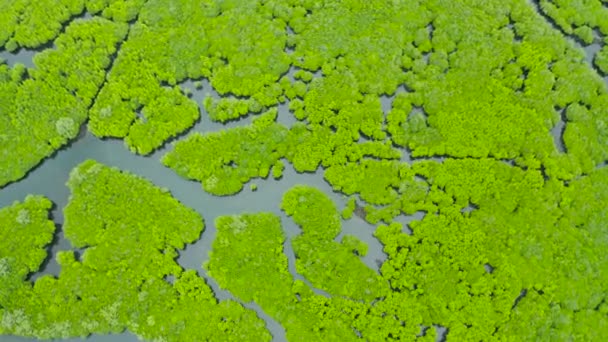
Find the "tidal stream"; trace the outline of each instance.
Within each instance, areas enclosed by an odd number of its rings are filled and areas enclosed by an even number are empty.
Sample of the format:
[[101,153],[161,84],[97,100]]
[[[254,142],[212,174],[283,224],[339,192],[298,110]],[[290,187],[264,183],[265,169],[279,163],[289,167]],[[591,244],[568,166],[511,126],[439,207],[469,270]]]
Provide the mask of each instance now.
[[[171,147],[169,143],[149,156],[143,157],[130,153],[121,140],[96,138],[83,127],[79,138],[44,161],[23,179],[0,189],[0,207],[8,206],[15,201],[21,201],[29,194],[44,195],[55,203],[51,216],[57,227],[54,242],[48,249],[50,254],[40,271],[32,276],[31,281],[45,274],[58,276],[60,269],[54,258],[58,251],[74,249],[68,240],[64,238],[61,228],[64,219],[62,210],[68,202],[69,190],[65,184],[72,169],[87,159],[94,159],[100,162],[146,178],[158,186],[168,188],[173,196],[183,204],[195,210],[204,217],[206,227],[201,238],[181,251],[178,261],[183,268],[197,270],[206,280],[219,300],[232,299],[238,300],[228,291],[221,289],[214,279],[207,276],[200,266],[207,258],[217,231],[213,222],[218,216],[260,212],[272,212],[281,217],[286,238],[284,249],[289,261],[289,270],[294,278],[306,281],[295,269],[295,259],[290,240],[301,232],[297,225],[278,208],[284,192],[294,185],[303,184],[317,187],[330,196],[340,211],[345,206],[346,197],[334,192],[331,187],[323,178],[322,170],[315,173],[297,173],[288,162],[281,180],[269,178],[252,180],[258,187],[257,191],[251,191],[248,185],[237,195],[226,197],[213,196],[203,191],[200,183],[185,180],[161,164],[159,160]],[[375,227],[355,215],[352,219],[343,222],[342,233],[336,238],[337,242],[345,234],[353,234],[369,245],[369,253],[361,260],[375,271],[386,258],[379,241],[372,235]],[[206,94],[218,97],[207,82],[203,82],[203,88],[197,90],[190,80],[179,85],[192,90],[192,98],[201,108],[201,120],[180,138],[193,132],[210,132],[251,123],[251,116],[225,125],[210,121],[201,104]],[[285,341],[285,331],[277,322],[264,313],[256,303],[240,303],[254,310],[264,319],[275,341]],[[0,50],[0,59],[5,59],[10,66],[20,62],[28,67],[33,67],[32,59],[36,51],[22,49],[15,54]],[[137,337],[128,332],[117,335],[93,335],[86,341],[97,342],[123,342],[138,341]],[[279,122],[288,126],[296,122],[285,103],[279,106]],[[400,216],[396,219],[404,224],[404,232],[411,233],[407,224],[413,220],[421,220],[424,215],[420,212],[410,216]],[[596,43],[585,48],[588,63],[592,64],[593,57],[600,48]],[[560,122],[551,132],[558,146],[561,139],[564,122]],[[35,340],[21,337],[2,336],[2,341],[10,342]],[[392,97],[382,96],[382,107],[386,112],[390,107]],[[445,338],[446,329],[436,326],[440,340]],[[404,150],[402,161],[411,162],[410,156]],[[320,295],[328,294],[312,287]],[[83,341],[78,338],[62,341]],[[601,74],[607,85],[608,77]]]

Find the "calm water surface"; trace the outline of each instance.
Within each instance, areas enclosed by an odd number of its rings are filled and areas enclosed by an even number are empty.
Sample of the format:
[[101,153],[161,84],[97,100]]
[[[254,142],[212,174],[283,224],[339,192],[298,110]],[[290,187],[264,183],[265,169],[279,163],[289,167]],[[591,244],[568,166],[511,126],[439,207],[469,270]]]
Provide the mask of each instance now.
[[[137,156],[128,151],[121,140],[101,140],[91,135],[83,128],[81,136],[68,147],[58,152],[35,169],[24,179],[0,189],[0,208],[17,201],[22,201],[27,194],[37,194],[46,196],[56,204],[51,216],[58,226],[55,242],[50,248],[50,257],[41,271],[33,276],[33,280],[45,274],[59,275],[59,267],[54,258],[58,251],[74,249],[61,230],[63,219],[62,210],[68,201],[69,190],[65,185],[71,169],[88,159],[94,159],[102,163],[145,177],[158,186],[169,188],[173,196],[185,205],[192,208],[204,217],[206,226],[200,240],[181,251],[178,261],[184,269],[195,269],[205,278],[220,300],[235,299],[228,291],[220,289],[217,283],[201,269],[201,264],[208,259],[208,253],[216,234],[214,221],[218,216],[238,214],[246,212],[272,212],[280,216],[287,237],[284,250],[289,260],[289,269],[295,278],[305,280],[295,269],[295,261],[290,239],[300,233],[300,229],[279,208],[282,195],[293,185],[304,184],[316,187],[327,193],[341,210],[346,202],[345,197],[332,191],[331,187],[323,180],[322,172],[298,174],[288,162],[282,179],[255,179],[251,182],[258,185],[258,191],[252,192],[246,184],[242,193],[229,197],[218,197],[205,193],[199,183],[182,179],[158,161],[171,147],[166,145],[148,157]],[[378,265],[386,259],[379,241],[372,236],[373,226],[355,216],[350,221],[343,221],[343,230],[335,240],[339,241],[344,234],[354,234],[369,245],[369,253],[360,259],[371,268],[378,271]],[[209,132],[251,123],[251,117],[225,125],[210,121],[203,111],[199,122],[184,135],[194,132]],[[33,67],[32,59],[36,51],[22,49],[16,54],[0,51],[0,59],[5,59],[10,66],[20,62],[28,67]],[[285,333],[282,327],[262,311],[255,303],[240,303],[254,310],[267,322],[267,326],[276,341],[285,341]],[[118,335],[93,335],[86,341],[97,342],[130,342],[139,340],[133,334],[126,332]],[[218,96],[205,80],[202,89],[196,90],[191,80],[180,85],[193,91],[192,99],[200,105],[205,95]],[[290,126],[295,120],[287,109],[289,104],[280,104],[278,122]],[[561,122],[551,131],[558,149],[563,150],[560,137],[565,123]],[[396,219],[404,224],[404,232],[409,232],[407,224],[413,220],[423,219],[423,212],[410,216],[400,216]],[[585,49],[587,63],[591,63],[600,46],[594,43]],[[0,340],[10,342],[35,340],[21,337],[1,336]],[[390,109],[392,97],[382,96],[381,101],[385,112]],[[411,162],[410,156],[404,151],[402,161]],[[436,327],[441,339],[445,333],[445,328]],[[319,294],[328,295],[319,289],[314,289]],[[83,341],[78,338],[63,341]],[[603,78],[608,86],[608,77]]]
[[[55,242],[50,248],[50,257],[41,270],[32,276],[32,281],[46,274],[58,276],[60,269],[54,258],[58,251],[74,249],[61,230],[64,218],[62,210],[68,202],[69,190],[65,184],[72,169],[87,159],[94,159],[104,164],[145,177],[158,186],[168,188],[174,197],[203,216],[206,226],[200,240],[181,251],[178,261],[184,269],[195,269],[205,278],[220,300],[235,299],[228,291],[220,289],[216,282],[207,276],[200,266],[208,259],[208,253],[216,234],[214,221],[218,216],[239,214],[246,212],[272,212],[280,216],[287,237],[284,250],[289,260],[289,269],[296,279],[306,280],[296,272],[294,256],[290,239],[300,233],[299,227],[279,209],[282,196],[291,187],[297,184],[305,184],[319,188],[332,198],[340,211],[346,203],[346,197],[332,191],[331,187],[323,178],[322,172],[312,173],[297,173],[288,162],[281,180],[267,179],[255,179],[250,182],[258,185],[258,189],[253,193],[246,184],[242,193],[228,197],[217,197],[203,191],[200,183],[186,180],[178,176],[170,169],[163,166],[158,160],[173,147],[168,144],[151,155],[146,157],[135,155],[128,151],[121,139],[97,139],[83,127],[80,137],[30,172],[27,177],[0,190],[0,207],[8,206],[15,201],[22,201],[27,194],[37,194],[46,196],[56,204],[50,215],[58,227]],[[336,240],[340,240],[344,234],[354,234],[369,245],[369,253],[361,260],[372,269],[378,270],[378,264],[385,260],[386,256],[382,251],[382,245],[372,235],[374,227],[356,216],[352,219],[343,222],[343,230]],[[210,132],[251,123],[252,116],[226,125],[210,121],[206,113],[202,113],[200,121],[184,135],[194,132]],[[275,341],[285,341],[285,333],[282,327],[267,315],[255,303],[241,303],[247,307],[253,309],[266,321]],[[197,91],[190,80],[180,85],[193,90],[192,99],[200,104],[206,94],[216,95],[207,82],[203,82],[203,88]],[[93,335],[86,340],[92,341],[137,341],[137,337],[129,333],[106,336]],[[279,122],[288,126],[296,121],[284,105],[279,105]],[[12,55],[8,60],[10,64],[27,62],[34,54],[23,50],[17,55]],[[26,338],[2,336],[2,341],[33,341]],[[324,291],[312,288],[318,293],[327,296]],[[5,57],[6,52],[1,52],[0,57]],[[67,341],[82,341],[78,338]]]

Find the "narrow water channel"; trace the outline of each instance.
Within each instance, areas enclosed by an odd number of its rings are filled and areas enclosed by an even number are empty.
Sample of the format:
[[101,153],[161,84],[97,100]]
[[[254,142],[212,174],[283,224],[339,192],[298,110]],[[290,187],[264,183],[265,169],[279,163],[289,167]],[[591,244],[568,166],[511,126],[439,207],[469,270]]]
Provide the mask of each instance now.
[[[180,252],[179,264],[186,269],[195,269],[206,279],[219,300],[236,299],[228,291],[220,289],[217,283],[202,270],[201,265],[206,260],[216,235],[215,220],[218,216],[244,213],[271,212],[281,217],[287,239],[284,250],[289,260],[289,269],[295,278],[308,282],[295,271],[295,260],[290,239],[300,233],[299,227],[279,209],[282,196],[291,187],[297,184],[304,184],[318,188],[331,197],[339,210],[346,205],[346,197],[333,191],[330,185],[324,180],[322,171],[314,173],[297,173],[288,162],[281,179],[254,179],[250,182],[257,184],[257,190],[252,192],[246,184],[243,191],[234,196],[218,197],[204,192],[199,183],[181,178],[170,169],[161,164],[160,158],[172,148],[170,142],[149,156],[139,156],[132,153],[126,148],[122,140],[114,139],[100,139],[94,136],[83,127],[79,138],[43,162],[23,179],[8,185],[0,191],[0,207],[8,206],[15,201],[21,201],[29,194],[45,195],[56,204],[51,213],[52,218],[58,227],[54,244],[50,248],[50,256],[40,271],[32,276],[32,281],[46,274],[58,276],[60,269],[54,258],[58,251],[74,249],[64,236],[61,227],[64,221],[63,210],[69,199],[69,190],[66,185],[71,170],[87,159],[94,159],[104,164],[144,177],[160,187],[168,188],[174,197],[203,216],[206,227],[200,239]],[[354,235],[369,245],[369,253],[361,259],[372,269],[378,270],[378,266],[386,257],[378,240],[372,236],[374,227],[356,216],[350,220],[343,222],[343,233]],[[195,89],[193,82],[187,81],[179,85],[191,89],[193,99],[201,108],[201,119],[182,137],[195,132],[209,132],[249,124],[252,116],[225,125],[211,121],[203,111],[201,103],[205,95],[217,96],[205,80],[201,89]],[[241,303],[254,311],[267,322],[267,326],[276,341],[285,341],[285,333],[282,327],[267,315],[254,303]],[[90,336],[89,341],[137,341],[136,336],[126,332],[120,335],[102,336]],[[286,105],[280,105],[278,121],[288,126],[296,122]],[[34,55],[23,50],[11,57],[11,62],[23,63]],[[33,341],[26,338],[2,336],[2,341]],[[326,292],[312,288],[316,293],[327,296]],[[80,341],[80,338],[66,341]]]
[[[59,275],[59,267],[53,258],[58,251],[74,249],[64,237],[61,228],[63,221],[63,209],[68,202],[69,190],[65,185],[71,169],[88,159],[93,159],[110,166],[114,166],[146,178],[158,186],[168,188],[176,199],[200,213],[205,219],[206,227],[199,241],[186,247],[180,254],[178,261],[185,269],[195,269],[205,278],[220,300],[234,298],[229,292],[221,289],[215,281],[207,276],[201,268],[201,264],[206,260],[216,233],[214,221],[218,216],[238,214],[246,212],[272,212],[280,216],[287,239],[284,249],[289,260],[289,269],[295,279],[306,280],[296,272],[291,240],[299,232],[299,228],[279,208],[283,193],[295,184],[304,184],[317,187],[330,196],[340,211],[346,203],[346,197],[332,191],[331,186],[324,181],[322,172],[299,174],[287,163],[282,179],[253,179],[258,188],[254,193],[247,185],[239,195],[227,197],[213,196],[203,191],[199,184],[181,178],[160,163],[159,158],[171,148],[169,144],[147,157],[137,156],[128,151],[121,140],[108,139],[102,140],[94,137],[84,129],[80,137],[30,172],[27,177],[0,190],[0,207],[8,206],[15,201],[21,201],[29,194],[45,195],[55,203],[52,218],[58,226],[55,243],[50,247],[50,258],[41,271],[33,276],[32,281],[44,274]],[[353,234],[369,245],[369,253],[361,260],[375,271],[386,256],[382,250],[382,246],[372,234],[375,227],[355,216],[351,220],[343,221],[343,229],[338,239],[345,234]],[[225,125],[210,121],[206,114],[202,113],[200,121],[184,135],[194,132],[209,132],[250,123],[251,117]],[[15,54],[0,50],[0,59],[5,59],[10,66],[20,63],[33,68],[33,57],[37,51],[22,49]],[[255,303],[242,303],[247,307],[253,309],[266,321],[275,341],[285,341],[285,332],[281,326],[267,315]],[[195,89],[193,82],[187,81],[180,85],[192,90],[192,99],[202,107],[201,103],[206,94],[217,97],[208,82],[203,82],[203,89]],[[88,340],[96,342],[115,341],[122,342],[139,341],[134,335],[127,332],[119,335],[92,336]],[[279,105],[279,123],[291,125],[295,120],[285,105]],[[585,48],[587,62],[591,64],[594,56],[600,48],[596,43]],[[397,220],[404,224],[406,231],[409,221],[422,219],[423,212],[409,217],[400,216]],[[2,335],[2,342],[33,341],[33,339]],[[382,97],[382,103],[385,113],[390,107],[391,97]],[[552,130],[557,142],[562,126]],[[411,162],[409,155],[405,152],[402,161]],[[327,295],[322,290],[314,289],[320,295]],[[440,336],[445,333],[445,328],[439,328]],[[608,87],[608,76],[603,76],[604,80]],[[81,339],[69,339],[63,341],[81,341]]]

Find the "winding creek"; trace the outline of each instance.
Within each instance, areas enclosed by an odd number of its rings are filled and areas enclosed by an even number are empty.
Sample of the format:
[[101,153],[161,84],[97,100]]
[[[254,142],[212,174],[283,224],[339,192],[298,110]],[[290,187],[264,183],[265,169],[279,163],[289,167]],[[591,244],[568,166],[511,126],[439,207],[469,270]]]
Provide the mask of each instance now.
[[[322,172],[312,173],[297,173],[288,162],[280,181],[270,178],[251,180],[258,185],[257,191],[251,191],[247,185],[239,194],[227,197],[213,196],[203,191],[199,183],[181,178],[170,169],[162,165],[159,160],[171,148],[170,143],[146,157],[133,154],[125,146],[122,140],[96,138],[83,127],[80,136],[70,144],[43,162],[20,181],[8,185],[0,191],[0,207],[8,206],[15,201],[22,201],[27,194],[38,194],[46,196],[55,203],[51,216],[57,227],[54,242],[49,249],[49,255],[41,270],[32,276],[31,281],[45,274],[58,275],[60,270],[55,258],[58,251],[74,249],[64,236],[61,227],[64,219],[62,210],[68,202],[69,190],[65,184],[72,169],[87,159],[93,159],[110,166],[142,176],[160,187],[168,188],[174,197],[203,216],[206,226],[201,238],[181,251],[178,262],[184,269],[196,269],[212,288],[219,300],[230,299],[238,300],[230,293],[221,289],[214,279],[207,276],[201,266],[208,258],[208,252],[217,232],[213,222],[218,216],[239,214],[246,212],[271,212],[280,216],[286,236],[284,250],[289,260],[289,270],[295,278],[308,282],[295,270],[295,258],[291,245],[291,238],[300,233],[299,227],[279,209],[282,196],[292,185],[303,184],[317,187],[330,196],[340,210],[346,205],[346,197],[333,191],[331,187],[323,178]],[[374,227],[357,216],[343,222],[343,229],[337,240],[345,234],[355,235],[369,245],[369,253],[361,259],[372,269],[378,270],[378,266],[386,257],[378,240],[372,236]],[[206,113],[202,112],[201,118],[183,137],[193,132],[209,132],[251,123],[251,117],[225,124],[210,121]],[[254,303],[240,303],[253,310],[267,322],[267,326],[276,341],[285,341],[285,333],[282,327],[267,315]],[[201,89],[196,90],[190,80],[181,85],[192,90],[192,99],[200,105],[207,93],[217,96],[206,81]],[[137,341],[137,337],[127,332],[120,335],[89,337],[89,341]],[[280,105],[278,122],[290,126],[295,120],[285,105]],[[28,51],[23,51],[8,60],[22,62],[34,55]],[[2,341],[32,341],[31,339],[5,336]],[[324,291],[313,288],[318,294],[329,296]],[[65,341],[81,341],[81,339],[71,339]],[[4,57],[5,51],[0,56]]]
[[[130,153],[121,140],[96,138],[83,127],[80,137],[44,161],[25,178],[0,190],[0,207],[8,206],[15,201],[22,201],[27,194],[38,194],[46,196],[56,204],[51,213],[57,228],[53,245],[49,247],[49,256],[40,271],[32,276],[32,281],[44,274],[59,275],[59,267],[55,260],[57,251],[74,249],[64,236],[61,227],[64,218],[62,210],[69,200],[69,190],[65,184],[71,169],[87,159],[94,159],[107,165],[145,177],[158,186],[169,188],[173,196],[185,205],[195,210],[204,217],[206,227],[200,239],[180,252],[178,262],[184,269],[196,269],[212,288],[219,300],[236,299],[230,292],[220,289],[217,283],[202,270],[201,264],[208,259],[208,253],[216,234],[214,221],[218,216],[238,214],[245,212],[271,212],[280,216],[286,236],[284,250],[289,260],[289,270],[295,278],[305,280],[295,269],[295,259],[290,240],[301,231],[278,207],[283,193],[295,184],[305,184],[317,187],[330,196],[340,210],[346,205],[346,199],[343,195],[333,192],[330,185],[324,181],[322,172],[299,174],[287,163],[282,179],[255,179],[251,181],[259,186],[255,193],[246,185],[241,193],[228,197],[213,196],[203,191],[199,183],[185,180],[161,164],[159,160],[170,148],[169,143],[146,158]],[[355,215],[351,219],[343,222],[343,228],[337,240],[345,234],[355,235],[369,245],[369,253],[361,260],[375,271],[386,257],[378,240],[372,236],[374,227]],[[251,117],[226,124],[211,122],[201,108],[201,119],[184,136],[193,132],[209,132],[251,123]],[[279,324],[267,315],[254,303],[241,303],[246,307],[255,310],[265,321],[275,341],[285,341],[285,331]],[[20,62],[28,67],[33,67],[32,59],[37,51],[21,50],[16,54],[0,51],[0,58],[5,59],[10,66]],[[202,107],[201,102],[207,93],[217,96],[206,81],[201,89],[196,89],[190,80],[180,85],[192,90],[192,99]],[[126,332],[119,335],[91,336],[88,340],[97,342],[108,341],[125,342],[138,341],[137,337]],[[287,104],[279,105],[279,122],[288,126],[296,119],[288,112]],[[422,219],[424,215],[420,212],[410,216],[400,216],[396,219],[404,224],[404,232],[411,232],[407,225],[410,221]],[[584,49],[590,65],[600,46],[593,44]],[[561,122],[551,132],[558,145],[565,122]],[[34,340],[32,339],[3,335],[2,341],[10,342]],[[384,111],[390,109],[391,97],[383,96],[381,99]],[[402,161],[412,163],[409,153],[404,151]],[[443,339],[446,330],[437,326],[439,339]],[[314,289],[318,294],[327,295],[322,290]],[[69,339],[63,341],[83,341],[80,339]],[[608,86],[608,76],[603,76],[604,80]]]

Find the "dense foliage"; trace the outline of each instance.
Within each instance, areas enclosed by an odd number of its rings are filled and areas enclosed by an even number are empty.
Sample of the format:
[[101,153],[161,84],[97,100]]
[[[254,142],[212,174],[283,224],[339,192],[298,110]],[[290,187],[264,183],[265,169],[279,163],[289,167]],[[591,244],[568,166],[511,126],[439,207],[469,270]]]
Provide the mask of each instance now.
[[[33,69],[0,63],[0,187],[24,177],[38,163],[76,137],[83,122],[98,137],[122,138],[133,153],[147,155],[194,125],[203,114],[220,123],[239,121],[236,127],[212,132],[194,132],[175,142],[160,161],[182,177],[200,182],[203,190],[217,196],[238,195],[246,185],[255,192],[259,178],[282,178],[287,162],[298,172],[318,172],[347,201],[342,209],[320,190],[303,184],[287,189],[277,205],[301,230],[294,238],[287,238],[278,215],[269,212],[221,216],[214,222],[217,232],[206,271],[237,300],[219,301],[196,270],[184,270],[175,260],[184,245],[198,240],[204,225],[201,217],[146,180],[90,160],[73,169],[68,185],[73,193],[65,210],[65,236],[83,252],[59,251],[60,275],[27,280],[41,265],[54,228],[47,215],[52,203],[36,195],[0,211],[0,279],[0,333],[50,338],[129,330],[148,340],[269,340],[271,336],[261,318],[238,302],[254,302],[284,327],[289,341],[382,341],[435,340],[435,326],[446,327],[449,341],[604,341],[608,337],[608,87],[602,78],[608,71],[608,11],[605,0],[574,1],[558,0],[375,1],[365,0],[104,0],[44,1],[0,1],[0,47],[8,51],[38,47]],[[341,231],[353,219],[367,220],[387,256],[375,270],[362,261],[370,245]],[[219,98],[209,95],[197,104],[183,83],[207,80]],[[601,45],[593,59],[586,58],[580,45]],[[296,275],[290,272],[287,244],[294,250]],[[404,227],[399,218],[419,216]]]
[[[172,168],[180,175],[186,178],[200,180],[205,190],[216,195],[230,195],[236,193],[243,189],[243,184],[253,178],[269,176],[271,166],[275,173],[280,169],[279,158],[284,155],[284,141],[287,134],[287,129],[273,121],[277,113],[276,109],[256,118],[253,125],[204,135],[195,133],[177,144],[173,152],[164,156],[163,163]],[[208,152],[222,150],[221,154]]]
[[2,229],[0,233],[0,240],[2,244],[0,248],[0,280],[2,284],[0,288],[2,303],[5,303],[15,289],[30,275],[38,270],[46,256],[45,247],[51,243],[55,229],[54,222],[48,219],[48,211],[52,205],[51,201],[41,196],[27,196],[23,202],[17,202],[8,207],[0,209],[0,222]]
[[[28,197],[24,203],[17,203],[0,211],[4,245],[0,249],[0,278],[2,282],[0,302],[0,333],[47,338],[85,336],[91,333],[115,333],[128,329],[144,339],[161,341],[208,340],[269,340],[270,336],[261,320],[251,311],[232,301],[218,302],[204,280],[193,270],[184,270],[175,261],[179,249],[199,238],[204,224],[199,214],[183,206],[166,191],[141,178],[90,160],[73,169],[68,184],[72,192],[69,203],[64,210],[65,218],[64,233],[74,247],[85,252],[61,251],[55,256],[62,269],[59,276],[43,275],[32,284],[25,276],[36,271],[47,253],[43,248],[52,238],[54,224],[46,218],[51,202],[44,198]],[[173,283],[166,280],[169,275],[176,279]]]
[[575,35],[585,43],[589,44],[594,41],[593,30],[597,30],[604,35],[608,35],[608,7],[605,1],[601,0],[575,1],[567,0],[535,0],[543,13],[551,18],[566,34]]
[[98,91],[105,78],[106,69],[111,63],[111,56],[116,50],[116,45],[124,38],[127,28],[126,24],[119,24],[99,17],[89,20],[78,19],[71,23],[55,41],[55,47],[39,53],[34,58],[35,68],[28,70],[21,65],[10,68],[5,64],[0,64],[0,186],[24,177],[26,173],[55,151],[77,136]]
[[[285,327],[287,337],[289,341],[349,341],[357,339],[356,331],[361,336],[370,340],[381,340],[390,332],[394,338],[414,338],[420,331],[415,317],[406,328],[391,316],[385,315],[382,307],[342,297],[339,292],[329,292],[337,296],[327,297],[316,294],[302,281],[293,279],[287,268],[288,260],[282,251],[285,238],[281,228],[279,217],[271,213],[259,213],[219,217],[216,221],[218,235],[213,244],[213,251],[206,266],[211,274],[220,284],[244,301],[255,301],[270,315]],[[336,243],[334,250],[342,250],[337,259],[323,258],[319,254],[319,262],[327,261],[349,272],[343,274],[364,282],[365,274],[358,275],[357,271],[374,272],[358,263],[361,267],[347,265],[348,262],[357,261],[355,255],[347,253],[347,247]],[[435,333],[431,332],[420,340],[433,341]],[[301,191],[314,195],[315,189],[301,188],[293,191]],[[306,254],[297,261],[305,263],[311,261]],[[332,269],[328,268],[324,273],[330,273]],[[320,275],[331,282],[326,275]],[[365,285],[361,281],[358,286]]]

